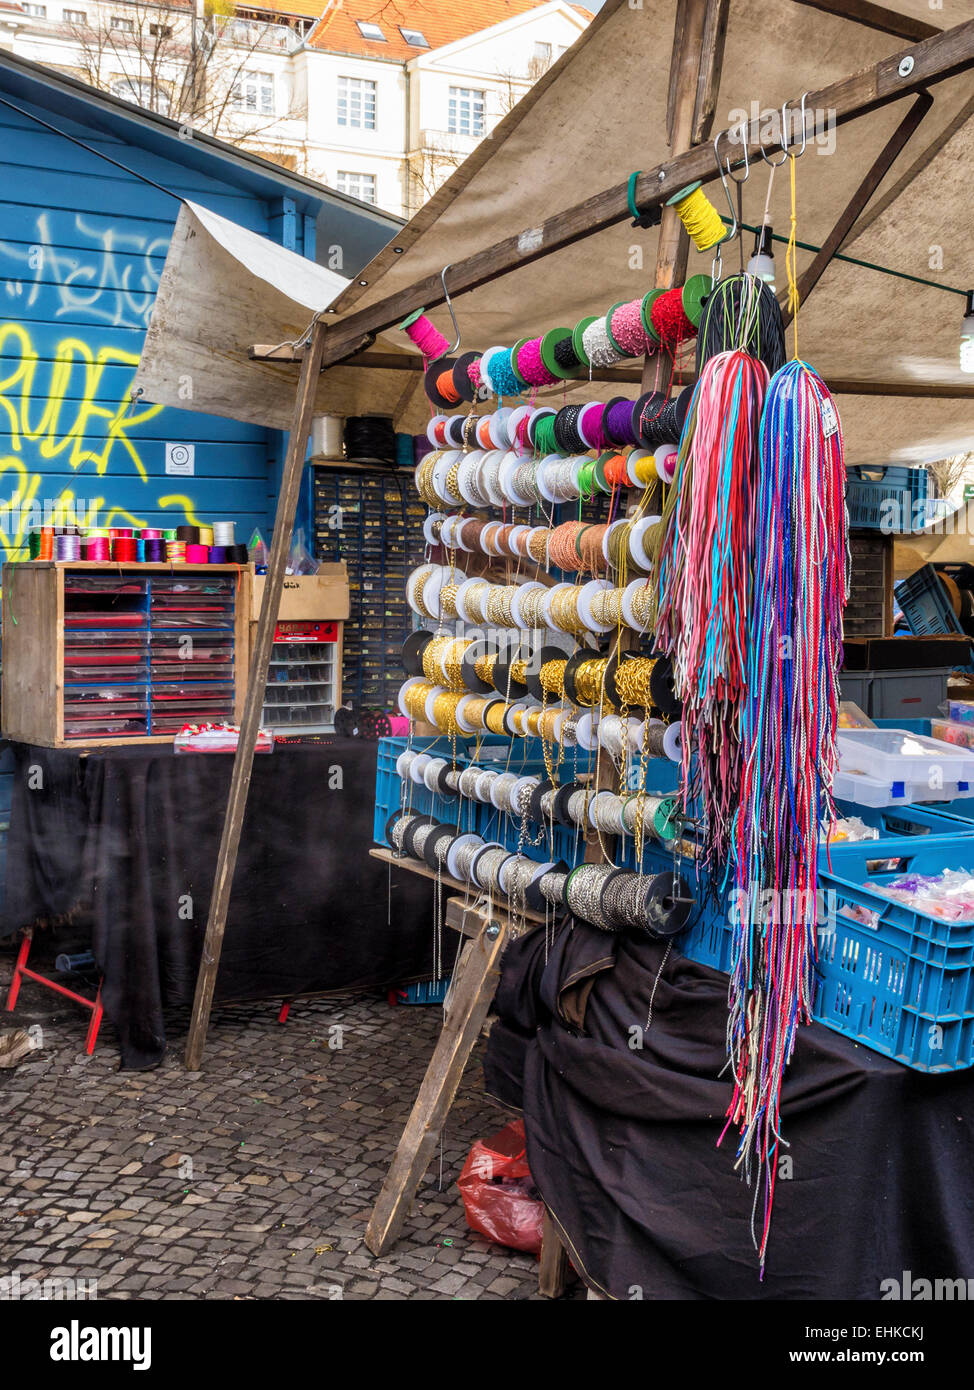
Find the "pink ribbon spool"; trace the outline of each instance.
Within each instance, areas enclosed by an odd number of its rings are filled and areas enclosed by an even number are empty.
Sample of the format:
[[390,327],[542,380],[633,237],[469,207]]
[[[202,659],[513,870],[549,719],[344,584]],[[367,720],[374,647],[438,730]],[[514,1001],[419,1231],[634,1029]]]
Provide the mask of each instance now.
[[205,564],[209,563],[210,546],[201,544],[187,543],[185,547],[185,561],[189,564]]

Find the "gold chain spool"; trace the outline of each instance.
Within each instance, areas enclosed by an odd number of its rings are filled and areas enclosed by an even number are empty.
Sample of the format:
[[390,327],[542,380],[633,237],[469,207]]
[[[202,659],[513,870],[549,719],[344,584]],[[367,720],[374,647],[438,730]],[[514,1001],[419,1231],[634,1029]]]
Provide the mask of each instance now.
[[552,695],[560,700],[564,695],[564,672],[567,665],[567,659],[563,660],[555,659],[542,664],[539,674],[539,681],[546,695]]
[[479,603],[483,596],[490,588],[489,582],[485,580],[477,580],[466,589],[462,606],[464,610],[462,614],[458,611],[457,616],[471,623],[479,623],[483,621],[482,616],[474,611],[472,606],[475,602]]
[[623,622],[622,609],[622,600],[623,590],[618,588],[599,591],[591,601],[592,614],[598,623],[617,625]]
[[456,605],[456,599],[459,586],[455,584],[449,584],[441,587],[440,598],[441,617],[456,620],[459,616]]
[[480,680],[489,685],[493,685],[493,669],[497,659],[496,653],[488,653],[477,657],[474,663],[474,668],[477,675]]
[[462,659],[468,648],[473,645],[471,638],[452,638],[445,650],[440,663],[449,690],[461,692],[465,689],[462,672]]
[[519,585],[492,585],[488,592],[485,607],[485,613],[488,622],[496,626],[511,627],[516,626],[511,607],[512,602],[518,591]]
[[614,707],[606,695],[604,687],[605,677],[610,659],[602,657],[584,659],[575,670],[574,681],[579,703],[588,708],[594,708],[598,706],[611,711]]
[[655,599],[652,587],[646,583],[633,591],[631,598],[631,608],[641,627],[645,630],[653,626],[655,618]]
[[579,588],[554,590],[551,599],[551,615],[554,625],[561,631],[574,635],[584,633],[586,629],[579,615],[578,606]]
[[526,679],[528,664],[528,659],[518,658],[511,662],[510,667],[510,679],[512,683],[523,686],[526,685]]
[[510,706],[505,703],[499,701],[492,704],[486,711],[485,720],[486,728],[492,733],[503,736],[507,736],[507,731],[504,725],[505,715]]
[[435,636],[425,647],[422,656],[422,668],[427,680],[435,685],[443,683],[443,669],[441,665],[441,659],[453,639],[448,635]]
[[650,689],[650,680],[656,661],[650,658],[636,657],[618,664],[615,674],[616,689],[625,707],[632,707],[651,708],[653,703]]
[[417,721],[425,721],[426,717],[425,707],[427,699],[433,688],[432,684],[425,682],[417,682],[404,693],[403,699],[410,719]]
[[522,593],[520,601],[520,609],[524,627],[530,629],[546,626],[543,607],[547,594],[547,590],[543,587],[533,589],[528,588]]
[[456,719],[456,709],[464,694],[452,691],[444,691],[435,697],[433,707],[434,724],[444,734],[455,735],[463,733]]

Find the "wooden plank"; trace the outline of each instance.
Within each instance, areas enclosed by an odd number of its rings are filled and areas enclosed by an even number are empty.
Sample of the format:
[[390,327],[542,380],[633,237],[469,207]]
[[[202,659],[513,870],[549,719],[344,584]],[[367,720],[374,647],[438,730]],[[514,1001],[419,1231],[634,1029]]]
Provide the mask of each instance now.
[[256,630],[238,742],[234,762],[186,1048],[185,1065],[192,1072],[200,1069],[212,1004],[249,787],[266,686],[277,611],[279,607],[313,414],[324,343],[324,330],[319,321],[313,328],[310,349],[301,368],[275,517],[263,602]]
[[444,1124],[456,1094],[464,1069],[486,1020],[499,976],[500,960],[510,931],[506,924],[497,920],[485,924],[477,938],[466,943],[454,975],[452,1004],[395,1155],[374,1208],[365,1235],[366,1246],[377,1256],[384,1254],[398,1238],[416,1192],[435,1151]]
[[545,1208],[542,1233],[542,1247],[539,1266],[539,1291],[544,1297],[557,1298],[563,1294],[567,1280],[569,1265],[568,1253],[548,1210]]
[[[973,19],[805,96],[810,112],[827,112],[829,120],[838,126],[974,67],[974,23]],[[628,181],[609,188],[544,220],[539,226],[519,232],[451,265],[450,292],[453,299],[514,269],[544,258],[553,252],[624,220],[629,216]],[[358,311],[328,329],[323,362],[329,366],[361,348],[363,336],[390,328],[415,309],[430,308],[445,302],[439,274],[426,277]],[[665,163],[642,173],[636,182],[635,199],[640,209],[660,205],[686,184],[698,180],[706,184],[719,177],[715,151],[709,142],[692,148]],[[898,69],[905,56],[913,60],[908,76],[900,76]],[[760,142],[748,139],[749,154],[756,159],[760,154]],[[771,155],[781,148],[774,138],[763,147]]]
[[707,7],[702,38],[693,126],[690,143],[699,144],[710,137],[716,110],[728,22],[730,0],[711,0]]
[[[667,119],[668,140],[671,150],[682,151],[692,144],[699,82],[704,75],[701,68],[703,37],[708,12],[715,7],[715,0],[679,0],[671,59]],[[666,290],[685,277],[690,242],[674,207],[663,206],[658,242],[655,286]]]
[[868,0],[794,0],[799,4],[836,16],[908,41],[921,41],[944,31],[926,22],[873,3]]
[[250,659],[251,613],[253,576],[250,566],[240,571],[240,580],[236,588],[234,614],[234,722],[239,724],[242,718],[247,690],[247,683]]
[[[803,304],[823,275],[835,254],[840,250],[875,192],[933,104],[933,97],[927,92],[921,92],[897,127],[855,191],[811,263],[799,278],[797,287],[799,306]],[[785,328],[791,323],[794,313],[789,309],[787,291],[778,297],[782,304],[782,317]]]
[[63,669],[58,660],[58,611],[59,576],[50,569],[23,562],[7,562],[2,567],[2,731],[4,736],[22,742],[49,745],[57,738],[60,693],[63,688]]
[[[466,893],[474,891],[481,897],[485,896],[479,888],[473,889],[471,884],[453,878],[445,873],[436,874],[425,862],[410,858],[396,855],[391,849],[376,846],[369,850],[369,856],[394,868],[402,869],[431,880],[437,880],[446,887]],[[506,919],[509,911],[506,899],[500,902],[492,898],[487,898],[495,915]],[[538,923],[546,921],[544,915],[526,909],[521,915],[527,920]]]

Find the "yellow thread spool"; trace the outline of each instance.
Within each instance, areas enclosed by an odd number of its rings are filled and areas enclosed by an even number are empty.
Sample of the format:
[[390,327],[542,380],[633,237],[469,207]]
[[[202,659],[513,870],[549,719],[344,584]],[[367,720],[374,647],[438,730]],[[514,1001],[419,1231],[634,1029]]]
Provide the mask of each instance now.
[[658,480],[658,475],[653,455],[648,455],[636,459],[632,467],[632,474],[640,486],[646,487]]
[[439,730],[445,734],[455,735],[462,732],[456,719],[456,709],[463,695],[456,692],[444,692],[436,696],[433,706],[434,723]]
[[717,245],[726,236],[727,230],[719,213],[702,189],[701,184],[697,183],[685,188],[668,200],[668,205],[674,206],[681,221],[698,251],[706,251]]
[[507,732],[504,726],[504,719],[509,706],[503,702],[499,701],[492,704],[486,711],[485,720],[486,728],[491,732],[498,735],[506,736]]

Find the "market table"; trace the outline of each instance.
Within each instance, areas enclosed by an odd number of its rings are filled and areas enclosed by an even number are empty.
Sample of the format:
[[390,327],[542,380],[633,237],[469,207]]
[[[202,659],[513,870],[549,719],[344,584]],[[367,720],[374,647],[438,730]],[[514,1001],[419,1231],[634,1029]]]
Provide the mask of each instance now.
[[530,933],[507,946],[485,1064],[487,1092],[507,1107],[523,1112],[531,1173],[576,1266],[591,1289],[617,1299],[880,1299],[923,1295],[919,1280],[974,1280],[974,1070],[926,1075],[901,1065],[815,1023],[803,1029],[784,1081],[782,1107],[787,1145],[780,1154],[765,1278],[761,1282],[750,1230],[754,1193],[734,1170],[736,1130],[716,1147],[731,1089],[726,1063],[727,977],[644,935],[605,933],[577,921],[547,949],[543,930]]
[[[104,979],[101,1000],[118,1033],[124,1068],[144,1069],[160,1062],[166,1043],[163,1009],[192,1002],[233,759],[221,754],[178,754],[157,746],[103,749],[89,754],[14,744],[15,768],[1,937],[28,928],[56,927],[92,914],[92,949]],[[344,989],[382,988],[432,975],[432,886],[414,876],[394,875],[370,858],[377,745],[353,738],[313,744],[278,745],[272,754],[256,756],[217,987],[218,1001],[276,998]]]

